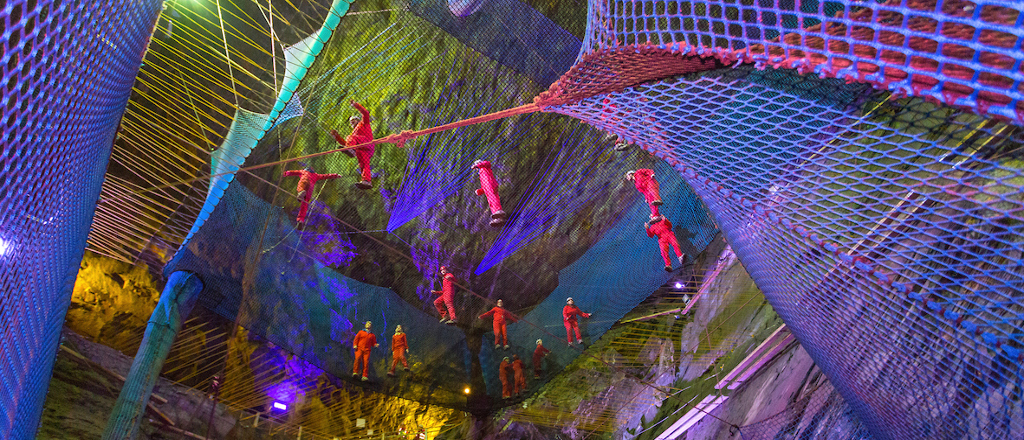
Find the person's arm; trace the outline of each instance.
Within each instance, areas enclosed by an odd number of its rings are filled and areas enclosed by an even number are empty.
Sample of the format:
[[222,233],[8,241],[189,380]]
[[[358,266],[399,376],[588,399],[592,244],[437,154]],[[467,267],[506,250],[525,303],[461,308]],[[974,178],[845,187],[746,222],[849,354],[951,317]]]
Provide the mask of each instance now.
[[301,176],[302,172],[301,170],[286,170],[283,175],[286,176]]
[[645,223],[645,230],[649,238],[653,238],[655,234],[651,231],[650,227],[650,223],[648,222],[649,223]]
[[668,220],[666,219],[667,228],[669,231],[673,231],[673,227],[672,223]]
[[353,101],[350,101],[352,106],[356,108],[362,116],[362,123],[370,123],[370,115],[367,109],[357,102]]
[[492,308],[491,310],[479,316],[479,319],[483,319],[489,316],[492,316],[495,312],[495,308]]
[[353,341],[353,348],[356,349],[357,349],[361,338],[361,334],[359,333],[358,332]]
[[324,174],[318,175],[318,179],[334,179],[339,178],[342,176],[341,175],[334,173],[327,173],[329,174]]
[[374,347],[379,347],[379,344],[377,343],[375,335],[370,334],[369,337]]
[[336,130],[332,129],[330,133],[339,144],[343,146],[347,146],[345,140]]

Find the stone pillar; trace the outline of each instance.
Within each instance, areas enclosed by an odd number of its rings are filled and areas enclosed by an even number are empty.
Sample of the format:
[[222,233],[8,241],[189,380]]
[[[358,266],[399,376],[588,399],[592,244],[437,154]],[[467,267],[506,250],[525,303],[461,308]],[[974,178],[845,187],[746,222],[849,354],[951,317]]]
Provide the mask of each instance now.
[[165,360],[180,329],[184,318],[190,313],[203,286],[197,275],[187,272],[179,271],[171,274],[163,291],[159,301],[148,322],[143,340],[110,416],[103,435],[103,440],[135,440],[142,417]]

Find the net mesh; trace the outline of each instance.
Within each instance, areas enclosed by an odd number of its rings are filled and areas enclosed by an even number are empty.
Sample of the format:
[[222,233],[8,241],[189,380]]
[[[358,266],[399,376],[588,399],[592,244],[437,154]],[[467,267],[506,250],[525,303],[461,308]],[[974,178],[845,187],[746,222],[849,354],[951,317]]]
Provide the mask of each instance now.
[[159,9],[159,2],[80,1],[59,3],[7,1],[0,13],[3,46],[0,58],[0,88],[4,89],[0,116],[3,138],[0,154],[6,177],[0,187],[0,309],[0,439],[33,439],[37,428],[62,326],[113,139]]
[[582,100],[552,109],[599,125],[646,146],[673,164],[708,205],[739,257],[772,304],[872,432],[883,438],[973,438],[984,432],[994,438],[1010,438],[1022,428],[1020,353],[1021,204],[1020,138],[1016,127],[914,98],[898,98],[863,85],[808,76],[789,69],[758,70],[746,66],[687,75]]

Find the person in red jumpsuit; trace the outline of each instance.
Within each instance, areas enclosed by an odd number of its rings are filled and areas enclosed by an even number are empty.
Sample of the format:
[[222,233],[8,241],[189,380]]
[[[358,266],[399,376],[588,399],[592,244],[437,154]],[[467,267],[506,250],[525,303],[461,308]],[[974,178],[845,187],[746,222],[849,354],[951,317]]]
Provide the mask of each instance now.
[[357,333],[354,339],[353,346],[355,350],[355,360],[353,368],[353,377],[359,377],[359,368],[361,361],[363,367],[361,381],[368,381],[369,358],[371,349],[379,346],[376,341],[376,337],[371,331],[372,323],[368,320],[365,324],[364,329]]
[[517,396],[524,392],[525,392],[526,386],[525,378],[523,372],[523,362],[517,355],[513,355],[512,367],[514,374],[514,388],[513,393]]
[[506,325],[508,321],[514,322],[518,321],[512,313],[503,308],[503,304],[502,300],[497,300],[497,306],[489,311],[479,316],[480,320],[492,315],[493,329],[495,336],[495,349],[500,348],[503,344],[505,351],[510,348],[507,337]]
[[509,381],[508,375],[510,367],[510,362],[508,357],[504,357],[502,361],[499,366],[499,378],[502,384],[502,398],[507,399],[511,397],[512,385]]
[[[442,278],[442,290],[433,290],[432,293],[440,296],[434,301],[434,305],[441,317],[440,322],[447,324],[455,324],[457,319],[455,314],[454,303],[454,275],[449,272],[446,266],[441,266],[440,271]],[[447,315],[445,309],[447,307]]]
[[571,347],[573,343],[572,334],[574,329],[577,339],[577,343],[582,345],[583,342],[577,320],[578,315],[588,319],[592,314],[584,313],[574,305],[574,301],[571,297],[567,298],[567,303],[563,308],[563,322],[566,330],[568,343]]
[[671,272],[672,268],[672,264],[668,252],[669,246],[673,247],[678,260],[681,265],[685,264],[686,257],[681,251],[671,223],[665,216],[659,215],[651,215],[649,222],[644,224],[647,233],[649,237],[658,237],[658,242],[663,259],[665,263],[665,271]]
[[542,343],[542,339],[537,339],[536,344],[536,348],[533,354],[533,359],[534,379],[540,379],[542,368],[542,364],[543,358],[549,354],[550,350],[545,348]]
[[301,200],[300,209],[297,218],[297,223],[302,223],[306,219],[309,203],[312,197],[315,184],[320,180],[327,180],[342,177],[337,174],[316,174],[309,166],[302,170],[289,170],[284,172],[283,176],[299,176],[297,188],[297,197]]
[[508,216],[506,212],[502,210],[500,198],[498,192],[498,184],[495,178],[489,161],[476,160],[471,168],[478,169],[481,187],[474,192],[478,195],[486,195],[490,210],[492,212],[490,224],[493,227],[498,227],[505,223]]
[[401,325],[397,325],[392,341],[391,347],[393,356],[393,361],[390,369],[387,374],[392,377],[396,376],[395,369],[400,361],[403,366],[405,371],[409,371],[409,367],[406,358],[406,352],[408,349],[407,339]]
[[654,178],[654,171],[650,169],[640,169],[627,172],[625,178],[633,181],[636,188],[645,198],[650,207],[652,215],[660,215],[658,207],[663,204],[660,195],[658,182]]
[[[352,116],[349,120],[352,131],[348,137],[342,138],[336,130],[331,130],[331,134],[340,145],[347,147],[353,147],[373,140],[373,135],[371,125],[370,115],[367,109],[355,101],[350,101],[351,105],[357,109],[362,117]],[[361,180],[355,184],[358,189],[368,189],[372,188],[371,178],[372,180],[370,161],[374,154],[375,149],[374,145],[368,145],[345,151],[345,153],[356,157],[361,174]]]

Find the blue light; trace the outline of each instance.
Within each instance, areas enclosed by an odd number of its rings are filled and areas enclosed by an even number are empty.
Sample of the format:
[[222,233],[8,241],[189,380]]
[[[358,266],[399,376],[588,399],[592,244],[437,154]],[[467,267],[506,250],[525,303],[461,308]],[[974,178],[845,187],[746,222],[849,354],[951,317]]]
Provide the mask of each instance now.
[[678,282],[675,283],[675,288],[679,289],[682,288],[682,284]]
[[285,411],[287,410],[287,405],[283,403],[275,401],[273,404],[273,408],[278,410]]

